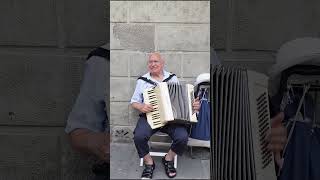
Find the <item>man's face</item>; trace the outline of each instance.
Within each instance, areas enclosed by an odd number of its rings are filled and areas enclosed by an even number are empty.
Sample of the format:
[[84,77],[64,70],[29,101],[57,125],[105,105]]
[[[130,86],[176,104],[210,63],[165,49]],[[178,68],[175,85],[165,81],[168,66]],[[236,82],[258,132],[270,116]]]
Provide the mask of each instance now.
[[151,74],[158,74],[162,73],[164,64],[164,62],[161,58],[160,55],[156,54],[152,54],[149,56],[148,65],[148,69]]

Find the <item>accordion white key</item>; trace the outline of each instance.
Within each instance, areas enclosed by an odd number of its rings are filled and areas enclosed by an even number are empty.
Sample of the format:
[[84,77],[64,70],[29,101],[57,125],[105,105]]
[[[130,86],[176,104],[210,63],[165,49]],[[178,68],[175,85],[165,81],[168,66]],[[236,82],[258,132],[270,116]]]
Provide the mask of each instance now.
[[211,93],[213,98],[212,115],[214,120],[211,127],[213,139],[211,146],[214,155],[211,157],[212,179],[217,180],[276,180],[276,175],[273,157],[273,153],[267,149],[268,142],[265,139],[267,132],[271,128],[270,121],[268,94],[268,78],[264,75],[253,71],[232,67],[225,67],[220,65],[212,68],[211,78],[212,84]]
[[171,123],[180,123],[185,124],[198,122],[197,121],[196,113],[192,111],[192,103],[194,99],[194,86],[190,84],[181,85],[179,84],[169,84],[165,82],[161,82],[155,87],[151,89],[148,89],[143,92],[144,104],[151,104],[154,109],[152,112],[146,113],[147,120],[152,129],[159,128],[170,122]]

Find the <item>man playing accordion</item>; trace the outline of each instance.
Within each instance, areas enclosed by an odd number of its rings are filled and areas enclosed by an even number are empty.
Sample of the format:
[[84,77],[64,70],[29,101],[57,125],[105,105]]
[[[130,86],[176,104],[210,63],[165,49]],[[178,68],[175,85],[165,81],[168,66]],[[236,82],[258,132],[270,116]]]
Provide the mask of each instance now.
[[[155,165],[153,160],[149,153],[148,141],[153,134],[160,130],[162,132],[166,133],[170,136],[173,141],[170,149],[166,155],[162,160],[165,167],[165,171],[168,177],[172,178],[176,176],[176,171],[173,160],[176,155],[182,155],[183,152],[187,145],[188,137],[188,130],[186,125],[178,124],[167,124],[160,128],[152,129],[148,123],[146,117],[146,113],[151,112],[154,108],[149,104],[145,104],[143,98],[143,93],[146,89],[157,86],[161,82],[175,83],[179,83],[178,79],[175,75],[164,70],[164,66],[165,62],[159,53],[150,53],[147,64],[148,69],[148,73],[138,78],[135,90],[130,102],[133,108],[134,108],[141,112],[140,117],[137,123],[136,127],[134,131],[134,141],[139,157],[143,158],[145,166],[141,177],[145,179],[151,179]],[[192,107],[194,111],[198,111],[200,108],[200,103],[198,98],[193,101]]]

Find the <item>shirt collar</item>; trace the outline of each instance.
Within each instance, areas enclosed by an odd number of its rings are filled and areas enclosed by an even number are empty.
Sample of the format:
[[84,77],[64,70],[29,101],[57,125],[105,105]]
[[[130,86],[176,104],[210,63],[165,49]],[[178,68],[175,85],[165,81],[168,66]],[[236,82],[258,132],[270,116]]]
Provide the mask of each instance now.
[[[163,71],[163,75],[164,75],[162,80],[163,80],[169,77],[170,75],[170,73],[164,70]],[[152,79],[152,80],[156,81],[156,80],[152,78],[150,72],[148,72],[146,76],[148,79]],[[158,80],[157,82],[159,82]]]

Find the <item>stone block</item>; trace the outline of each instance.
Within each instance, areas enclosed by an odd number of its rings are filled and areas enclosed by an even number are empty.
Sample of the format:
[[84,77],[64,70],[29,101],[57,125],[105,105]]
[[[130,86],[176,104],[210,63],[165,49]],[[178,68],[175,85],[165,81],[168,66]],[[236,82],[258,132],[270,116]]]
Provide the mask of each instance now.
[[158,50],[164,50],[187,51],[209,51],[210,47],[210,28],[209,24],[199,24],[197,25],[161,25],[157,26],[156,32],[157,32],[156,36],[157,36],[156,46]]
[[124,1],[110,1],[110,21],[113,22],[127,22],[127,18],[128,14],[127,12],[128,2]]
[[137,120],[138,122],[140,112],[139,111],[135,109],[130,106],[129,109],[129,124],[134,127],[136,126]]
[[135,90],[136,85],[137,81],[137,78],[135,77],[133,78],[132,76],[130,79],[130,86],[129,90],[130,98],[130,100]]
[[130,56],[130,76],[138,77],[147,73],[148,69],[147,70],[148,55],[145,53],[137,52],[135,53],[131,53]]
[[[154,25],[138,24],[124,24],[120,23],[118,24],[114,24],[113,26],[112,35],[114,39],[111,43],[116,43],[115,45],[111,45],[112,49],[116,47],[120,49],[124,49],[137,51],[148,52],[154,51]],[[119,40],[120,46],[121,47],[117,47],[118,43]]]
[[182,78],[180,81],[181,84],[190,84],[194,85],[194,84],[196,81],[196,77],[192,78]]
[[[67,46],[78,47],[95,47],[100,46],[106,43],[108,38],[109,31],[107,21],[105,15],[105,11],[107,10],[106,5],[106,1],[102,0],[86,1],[68,0],[70,1],[65,1],[64,9],[65,9],[64,13],[65,17],[64,18],[65,24],[66,38],[66,42]],[[74,7],[76,3],[76,8]]]
[[228,13],[228,1],[215,1],[211,3],[211,9],[213,17],[211,17],[212,24],[211,22],[210,26],[212,34],[210,36],[211,41],[214,45],[215,50],[216,49],[224,49],[226,48],[227,40],[227,34],[231,31],[228,27],[228,23],[227,23],[230,16]]
[[131,126],[113,126],[112,129],[112,142],[117,142],[132,143],[133,141],[133,132],[134,128]]
[[182,54],[180,53],[161,53],[162,56],[165,60],[165,70],[176,74],[178,78],[179,77],[181,76],[181,68]]
[[210,1],[138,1],[136,2],[132,1],[129,8],[130,14],[130,22],[167,22],[190,23],[210,23]]
[[72,56],[66,57],[57,55],[57,56],[52,55],[28,54],[21,53],[19,54],[0,54],[0,86],[5,88],[0,88],[0,106],[4,108],[0,108],[0,124],[7,125],[29,125],[60,126],[64,126],[69,113],[75,101],[80,89],[80,85],[83,74],[84,57],[78,56]]
[[131,98],[131,94],[129,94],[130,81],[129,78],[119,78],[111,77],[110,82],[110,101],[122,101],[129,102],[130,98]]
[[249,1],[237,2],[234,4],[235,12],[234,10],[233,40],[232,45],[233,49],[244,49],[267,50],[277,50],[286,41],[294,39],[298,37],[319,36],[319,23],[316,23],[320,17],[319,8],[320,2],[316,1],[305,3],[301,1],[280,1],[273,0],[269,1],[261,1],[256,3],[252,3]]
[[[38,131],[34,131],[32,134],[26,133],[22,130],[17,129],[13,129],[14,132],[10,133],[7,126],[6,129],[1,128],[0,141],[1,146],[0,151],[0,160],[1,158],[0,169],[1,179],[46,179],[50,180],[61,179],[60,168],[60,153],[58,137],[52,134],[38,134]],[[50,128],[45,130],[50,131]],[[37,128],[32,129],[36,130]]]
[[113,76],[123,76],[127,77],[129,75],[128,72],[128,65],[130,58],[130,53],[128,53],[121,51],[111,51],[110,54],[111,59],[110,60],[110,75]]
[[210,54],[209,52],[206,52],[202,53],[184,53],[183,56],[183,73],[182,71],[183,77],[197,77],[199,74],[204,73],[209,73],[210,69]]
[[56,46],[58,34],[57,33],[56,6],[56,1],[52,0],[44,0],[22,1],[2,0],[0,3],[0,20],[1,24],[0,33],[0,45],[29,46]]
[[110,23],[110,48],[111,50],[118,49],[125,49],[121,46],[120,41],[119,39],[118,39],[113,31],[115,25],[114,23]]
[[128,103],[124,102],[111,102],[110,107],[110,123],[113,125],[129,125],[129,101]]

